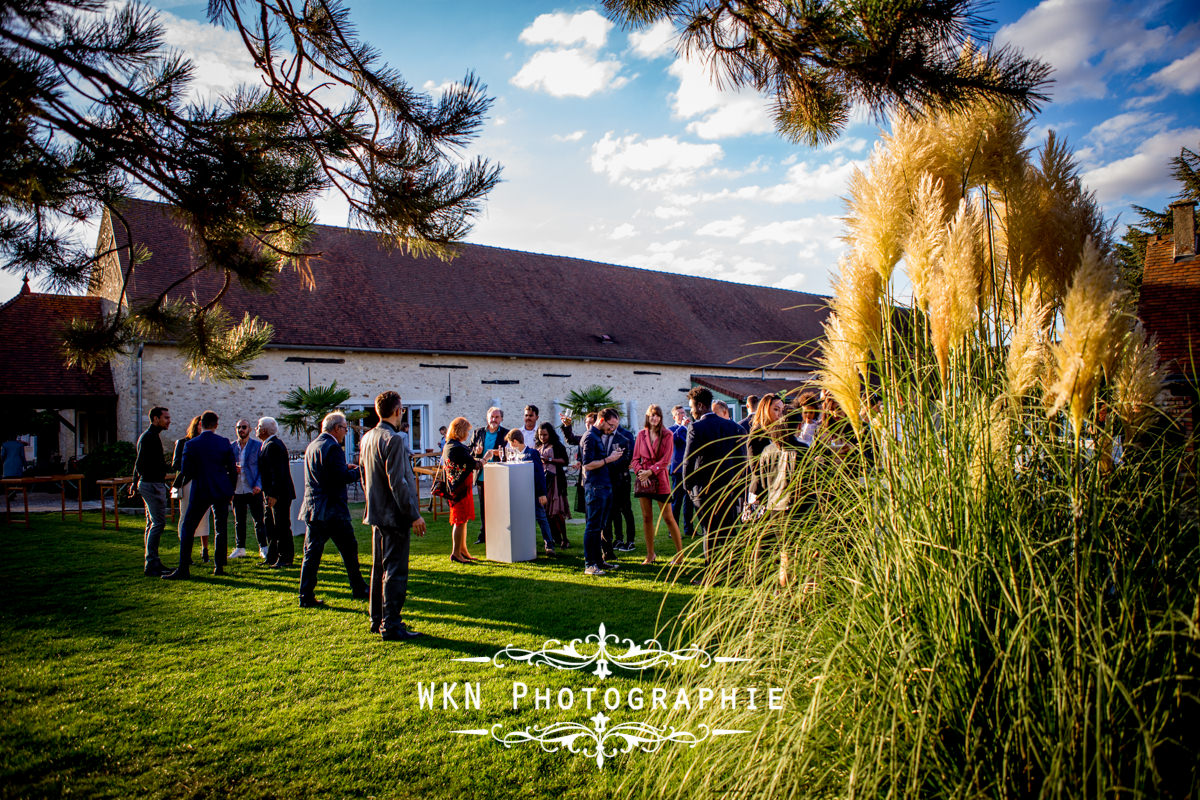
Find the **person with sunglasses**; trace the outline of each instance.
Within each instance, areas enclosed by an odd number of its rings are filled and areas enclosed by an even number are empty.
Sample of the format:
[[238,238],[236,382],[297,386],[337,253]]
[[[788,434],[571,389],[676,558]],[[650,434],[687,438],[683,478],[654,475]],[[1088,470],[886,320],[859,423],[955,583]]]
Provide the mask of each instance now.
[[253,520],[254,532],[261,556],[265,559],[269,543],[265,535],[262,487],[258,465],[262,442],[251,436],[251,425],[247,419],[239,419],[235,425],[236,438],[231,441],[236,456],[238,476],[232,504],[235,524],[235,548],[229,555],[230,559],[245,557],[247,553],[246,548],[247,511]]

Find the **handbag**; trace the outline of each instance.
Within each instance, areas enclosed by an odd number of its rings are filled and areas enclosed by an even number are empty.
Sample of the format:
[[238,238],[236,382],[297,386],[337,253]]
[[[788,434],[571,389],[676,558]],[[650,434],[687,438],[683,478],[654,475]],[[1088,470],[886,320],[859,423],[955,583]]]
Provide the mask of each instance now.
[[447,480],[446,470],[443,464],[435,475],[430,491],[434,496],[446,499],[452,499],[452,494],[451,487]]

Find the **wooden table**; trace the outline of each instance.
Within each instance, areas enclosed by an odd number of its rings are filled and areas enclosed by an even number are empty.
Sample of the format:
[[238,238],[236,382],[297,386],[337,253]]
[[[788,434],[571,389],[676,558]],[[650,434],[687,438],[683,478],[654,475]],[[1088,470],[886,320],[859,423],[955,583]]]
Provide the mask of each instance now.
[[[114,527],[119,531],[119,506],[120,492],[122,488],[134,483],[132,476],[97,480],[96,485],[100,494],[102,517],[102,528],[107,527],[107,519],[105,495],[106,491],[112,494],[114,505]],[[170,490],[168,487],[168,504],[172,522],[176,521],[176,501],[170,497]],[[172,473],[165,476],[164,482],[169,487],[176,475]]]
[[[11,522],[11,500],[10,493],[18,490],[22,492],[24,501],[24,520],[27,527],[29,523],[29,515],[28,492],[31,485],[41,483],[52,483],[56,482],[60,484],[61,511],[61,519],[65,521],[66,508],[65,503],[65,487],[67,482],[74,481],[81,484],[84,477],[83,474],[58,474],[60,475],[34,476],[3,479],[0,483],[4,489],[6,501],[6,522]],[[82,485],[77,493],[78,501],[78,518],[82,520]]]
[[119,505],[120,493],[123,488],[133,483],[133,477],[123,477],[97,480],[96,485],[100,495],[102,518],[102,529],[107,526],[107,517],[105,495],[106,491],[112,494],[114,505],[113,517],[115,529],[119,530]]
[[[438,519],[438,514],[444,511],[448,512],[448,508],[444,507],[444,498],[433,495],[432,490],[429,495],[428,510],[432,514],[435,521]],[[417,476],[419,492],[419,482],[421,476],[429,476],[432,485],[432,482],[441,470],[440,464],[436,466],[414,466],[414,472]],[[429,454],[413,454],[414,462],[418,457]]]

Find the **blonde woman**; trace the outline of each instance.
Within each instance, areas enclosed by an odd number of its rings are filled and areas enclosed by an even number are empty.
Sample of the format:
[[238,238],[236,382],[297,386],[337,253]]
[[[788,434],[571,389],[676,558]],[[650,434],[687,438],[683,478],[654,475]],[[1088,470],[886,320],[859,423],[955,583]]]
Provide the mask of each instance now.
[[473,428],[465,417],[457,417],[449,424],[446,436],[447,442],[442,454],[442,466],[446,474],[446,481],[450,489],[450,522],[452,526],[452,551],[450,559],[457,563],[471,563],[477,560],[467,552],[467,524],[475,518],[474,496],[471,490],[476,472],[482,469],[484,461],[489,460],[495,451],[489,450],[482,460],[475,458],[465,441]]
[[674,517],[670,502],[670,466],[674,450],[673,434],[663,426],[663,413],[660,406],[651,403],[645,415],[643,429],[637,434],[631,468],[636,478],[634,496],[640,498],[647,555],[642,563],[647,565],[655,563],[656,555],[654,547],[655,529],[652,525],[653,503],[658,501],[660,514],[666,523],[676,549],[676,554],[671,563],[676,566],[683,558],[683,547],[679,528]]

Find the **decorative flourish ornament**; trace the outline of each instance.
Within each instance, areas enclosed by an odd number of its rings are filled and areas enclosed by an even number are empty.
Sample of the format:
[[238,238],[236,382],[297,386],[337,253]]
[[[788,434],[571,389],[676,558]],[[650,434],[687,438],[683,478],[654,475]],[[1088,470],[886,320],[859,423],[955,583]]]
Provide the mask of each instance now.
[[713,729],[701,723],[699,733],[678,730],[673,727],[660,728],[641,722],[627,722],[608,727],[610,720],[602,711],[589,719],[592,727],[576,722],[560,722],[500,733],[502,726],[499,722],[488,729],[457,730],[453,733],[484,736],[488,735],[508,749],[520,744],[537,743],[545,752],[552,753],[562,749],[594,759],[598,768],[603,769],[605,761],[621,754],[627,754],[637,748],[646,753],[656,752],[667,742],[693,747],[709,738],[745,733],[749,731],[726,729]]
[[[458,661],[483,663],[491,661],[496,668],[507,667],[506,660],[553,667],[559,670],[582,670],[595,665],[594,674],[602,680],[614,674],[610,667],[631,671],[641,671],[663,665],[669,666],[684,662],[693,662],[701,668],[709,668],[715,663],[731,663],[748,660],[740,658],[713,656],[694,644],[678,650],[665,650],[657,640],[650,639],[639,645],[631,639],[622,639],[616,635],[607,633],[605,624],[601,622],[598,633],[589,635],[584,639],[574,639],[564,645],[561,640],[553,639],[545,641],[539,650],[529,650],[508,645],[491,657],[469,657],[454,659]],[[597,652],[590,654],[580,653],[579,645],[598,644]],[[619,655],[611,651],[610,646],[620,646],[622,640],[628,649]]]

